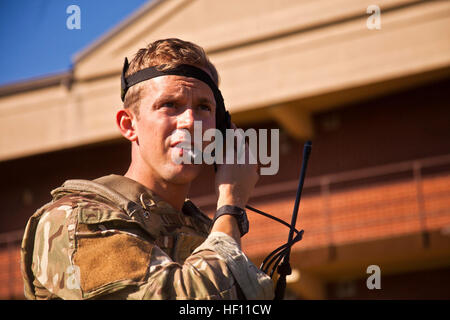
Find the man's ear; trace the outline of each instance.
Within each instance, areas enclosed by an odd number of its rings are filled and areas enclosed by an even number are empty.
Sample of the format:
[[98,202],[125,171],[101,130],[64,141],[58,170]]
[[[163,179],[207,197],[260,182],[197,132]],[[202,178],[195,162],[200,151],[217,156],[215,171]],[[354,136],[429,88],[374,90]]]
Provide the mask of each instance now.
[[137,141],[138,138],[137,133],[136,122],[136,118],[132,112],[130,110],[126,109],[121,109],[117,112],[116,117],[116,123],[121,133],[124,137],[130,141]]

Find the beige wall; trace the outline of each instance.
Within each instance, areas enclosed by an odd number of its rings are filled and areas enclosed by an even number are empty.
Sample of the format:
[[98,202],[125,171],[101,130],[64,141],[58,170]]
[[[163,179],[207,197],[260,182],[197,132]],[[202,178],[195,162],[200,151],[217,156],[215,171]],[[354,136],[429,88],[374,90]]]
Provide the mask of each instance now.
[[221,87],[227,106],[238,124],[251,119],[263,120],[274,117],[291,135],[299,138],[315,134],[310,119],[312,112],[342,105],[347,102],[379,95],[448,75],[450,64],[450,1],[408,1],[388,0],[376,2],[381,6],[381,30],[368,30],[366,26],[367,14],[366,9],[373,1],[348,0],[284,1],[242,1],[170,0],[151,3],[75,57],[74,79],[71,87],[60,84],[0,97],[0,161],[48,151],[113,139],[120,135],[114,125],[114,111],[120,107],[119,88],[119,75],[124,56],[130,57],[136,49],[155,39],[166,37],[178,37],[196,42],[205,47],[221,75]]

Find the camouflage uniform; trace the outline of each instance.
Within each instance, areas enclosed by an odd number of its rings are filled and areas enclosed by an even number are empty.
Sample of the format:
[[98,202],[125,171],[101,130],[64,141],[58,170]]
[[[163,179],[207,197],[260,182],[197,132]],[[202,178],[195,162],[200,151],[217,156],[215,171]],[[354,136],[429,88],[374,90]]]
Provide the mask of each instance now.
[[190,200],[185,201],[182,212],[178,212],[139,183],[122,176],[110,175],[92,181],[82,180],[68,180],[59,188],[52,191],[53,201],[38,209],[28,222],[22,244],[21,267],[25,285],[25,296],[29,299],[246,299],[273,299],[273,284],[270,278],[254,266],[243,253],[232,238],[220,232],[209,233],[212,221],[197,209]]

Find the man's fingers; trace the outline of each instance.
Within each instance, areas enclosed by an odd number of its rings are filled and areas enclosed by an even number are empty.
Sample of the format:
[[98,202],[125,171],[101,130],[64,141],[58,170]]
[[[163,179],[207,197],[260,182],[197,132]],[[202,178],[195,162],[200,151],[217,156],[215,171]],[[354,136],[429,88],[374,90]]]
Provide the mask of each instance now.
[[[256,172],[259,172],[260,165],[257,160],[257,156],[256,154],[257,150],[252,150],[249,145],[249,144],[242,135],[242,131],[237,135],[235,135],[234,144],[234,150],[228,150],[229,146],[228,145],[225,152],[234,152],[234,164],[240,163],[239,159],[244,160],[244,164],[252,164],[255,168]],[[231,129],[236,130],[239,128],[231,121]]]

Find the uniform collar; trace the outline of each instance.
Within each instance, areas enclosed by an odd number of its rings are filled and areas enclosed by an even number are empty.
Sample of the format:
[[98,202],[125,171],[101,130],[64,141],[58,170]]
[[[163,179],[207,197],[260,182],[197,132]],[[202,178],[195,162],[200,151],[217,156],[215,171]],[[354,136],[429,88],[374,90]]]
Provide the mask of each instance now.
[[140,183],[130,178],[124,176],[113,174],[94,179],[93,181],[110,188],[121,194],[126,198],[143,206],[144,208],[151,209],[151,211],[162,211],[166,214],[176,214],[197,215],[201,211],[187,198],[186,198],[181,212],[177,210],[167,202],[163,200],[152,191]]

